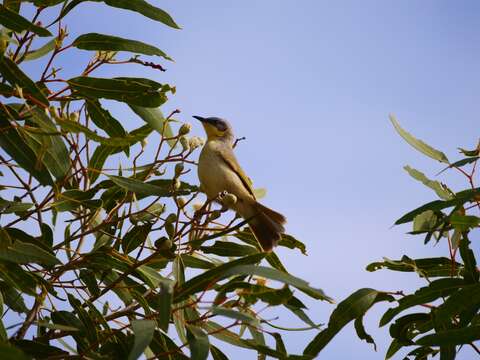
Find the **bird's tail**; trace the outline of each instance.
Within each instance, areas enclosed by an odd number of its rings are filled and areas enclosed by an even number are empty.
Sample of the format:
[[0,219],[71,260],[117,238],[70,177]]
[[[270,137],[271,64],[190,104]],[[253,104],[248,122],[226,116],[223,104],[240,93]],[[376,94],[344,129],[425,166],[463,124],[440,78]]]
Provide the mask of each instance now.
[[286,222],[286,218],[281,214],[257,202],[254,204],[255,214],[249,222],[249,225],[256,238],[261,245],[264,251],[270,252],[274,246],[276,246],[281,237],[281,235],[285,230],[283,226]]

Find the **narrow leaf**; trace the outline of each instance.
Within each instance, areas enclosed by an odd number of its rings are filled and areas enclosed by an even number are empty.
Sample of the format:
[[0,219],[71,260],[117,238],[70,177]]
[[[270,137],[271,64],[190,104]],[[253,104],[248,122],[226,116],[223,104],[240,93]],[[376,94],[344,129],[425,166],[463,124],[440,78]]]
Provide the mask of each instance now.
[[134,334],[134,343],[133,347],[128,356],[128,360],[135,360],[139,358],[143,352],[145,350],[152,340],[155,328],[155,321],[151,320],[135,320],[131,322],[131,327]]
[[3,5],[0,5],[0,23],[7,28],[19,33],[26,30],[30,31],[38,35],[43,37],[52,35],[47,29],[43,28],[32,23],[30,21],[13,11],[12,11]]

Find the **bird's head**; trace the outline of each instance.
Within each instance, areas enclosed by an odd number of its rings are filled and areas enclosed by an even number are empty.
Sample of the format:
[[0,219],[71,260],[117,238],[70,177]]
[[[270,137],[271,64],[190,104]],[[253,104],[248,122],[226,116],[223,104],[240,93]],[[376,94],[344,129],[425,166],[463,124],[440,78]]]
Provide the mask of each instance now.
[[208,117],[206,118],[198,116],[192,116],[201,122],[204,128],[207,135],[207,140],[222,139],[228,141],[233,141],[234,137],[232,128],[230,124],[226,120],[216,117]]

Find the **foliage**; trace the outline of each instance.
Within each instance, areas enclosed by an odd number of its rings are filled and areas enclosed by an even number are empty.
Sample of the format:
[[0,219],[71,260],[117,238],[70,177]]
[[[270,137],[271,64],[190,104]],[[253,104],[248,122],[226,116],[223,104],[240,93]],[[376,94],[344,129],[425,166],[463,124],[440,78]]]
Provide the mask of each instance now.
[[469,187],[462,191],[454,192],[444,184],[427,178],[423,173],[408,166],[404,168],[413,178],[433,190],[440,199],[428,203],[409,212],[397,220],[395,225],[412,223],[412,230],[409,234],[422,236],[425,244],[444,242],[448,244],[449,253],[444,257],[413,259],[405,255],[398,260],[387,259],[367,265],[367,271],[387,270],[413,273],[426,281],[426,285],[407,295],[403,290],[377,294],[377,290],[367,289],[360,289],[338,305],[337,309],[333,312],[328,325],[305,349],[305,354],[316,356],[334,335],[350,321],[355,320],[355,328],[360,338],[373,344],[373,338],[364,331],[362,319],[366,312],[376,302],[383,301],[396,302],[385,313],[380,320],[380,328],[390,323],[389,332],[392,340],[385,357],[387,359],[392,358],[401,348],[408,347],[406,359],[422,360],[434,357],[439,354],[441,360],[454,360],[461,349],[466,346],[471,347],[476,353],[480,353],[474,341],[480,340],[480,294],[479,271],[475,255],[470,246],[473,232],[478,232],[480,225],[480,217],[473,215],[480,210],[480,189],[475,184],[475,173],[480,150],[480,142],[474,150],[459,149],[465,157],[451,164],[445,154],[417,139],[401,128],[396,119],[392,116],[391,121],[397,131],[410,145],[432,159],[448,164],[447,169],[457,170],[466,178]]
[[[262,253],[246,223],[203,197],[197,186],[189,183],[189,174],[196,166],[195,157],[202,142],[198,137],[188,137],[189,126],[178,121],[178,109],[165,118],[159,109],[176,90],[173,86],[149,79],[132,77],[103,78],[92,76],[97,69],[106,65],[128,64],[145,66],[154,76],[165,70],[163,64],[143,60],[140,56],[155,56],[160,62],[171,60],[162,50],[141,41],[92,32],[70,40],[65,25],[77,6],[93,6],[89,0],[4,0],[0,8],[0,76],[0,140],[1,152],[0,305],[3,315],[0,324],[0,358],[77,359],[136,359],[144,354],[149,359],[206,359],[209,354],[215,359],[226,359],[221,346],[225,343],[257,352],[260,358],[271,357],[285,359],[289,357],[276,321],[267,320],[264,310],[283,307],[307,324],[307,330],[318,327],[306,314],[300,295],[332,302],[323,292],[289,273],[276,255]],[[95,0],[116,11],[124,10],[135,12],[173,28],[179,28],[170,15],[143,0]],[[65,53],[96,51],[82,70],[75,63],[61,69],[55,66]],[[139,123],[130,130],[107,109],[113,101],[123,103]],[[305,244],[286,234],[278,245],[306,253]],[[375,291],[365,302],[365,309],[386,296]],[[37,71],[26,72],[25,62],[35,62]],[[41,20],[44,16],[54,21],[45,26]],[[133,57],[121,58],[125,52],[135,53]],[[290,358],[311,359],[308,354]],[[33,10],[33,19],[26,16]]]

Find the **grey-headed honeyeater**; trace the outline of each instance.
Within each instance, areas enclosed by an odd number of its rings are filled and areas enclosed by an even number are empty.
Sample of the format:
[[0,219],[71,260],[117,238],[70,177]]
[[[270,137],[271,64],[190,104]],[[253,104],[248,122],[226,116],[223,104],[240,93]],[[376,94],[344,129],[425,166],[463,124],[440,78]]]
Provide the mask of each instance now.
[[[201,186],[209,199],[217,200],[235,211],[247,221],[254,235],[261,245],[264,251],[270,252],[280,239],[283,232],[286,219],[283,215],[257,202],[252,186],[252,182],[239,165],[233,151],[233,147],[235,139],[231,125],[226,120],[215,117],[204,118],[199,116],[192,116],[202,123],[207,135],[207,140],[201,152],[198,165],[198,174]],[[219,194],[226,192],[235,195],[237,201],[223,201]]]

